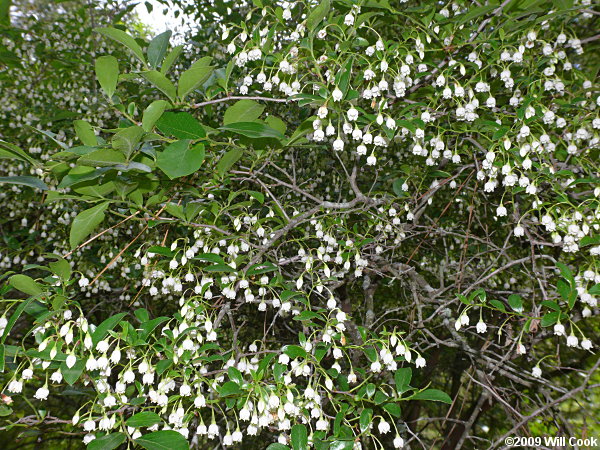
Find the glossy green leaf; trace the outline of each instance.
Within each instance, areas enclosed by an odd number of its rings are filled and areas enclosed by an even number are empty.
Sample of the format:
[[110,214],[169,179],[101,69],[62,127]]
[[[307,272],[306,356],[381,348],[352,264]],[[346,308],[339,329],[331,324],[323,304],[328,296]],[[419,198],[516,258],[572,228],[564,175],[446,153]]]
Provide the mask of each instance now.
[[118,81],[119,67],[117,59],[112,56],[101,56],[95,60],[95,68],[96,76],[101,87],[109,99],[114,95]]
[[228,108],[225,112],[223,118],[223,125],[239,122],[252,122],[259,118],[266,107],[252,100],[240,100]]
[[162,422],[162,420],[160,416],[154,412],[149,411],[145,411],[136,414],[127,419],[126,424],[127,426],[136,428],[143,427],[149,427]]
[[173,179],[192,174],[198,170],[204,161],[205,155],[204,145],[200,143],[190,147],[190,140],[180,140],[170,145],[158,154],[156,164],[170,179]]
[[405,368],[401,368],[397,370],[394,375],[394,379],[396,384],[396,390],[401,394],[405,392],[409,389],[412,376],[412,370],[409,366]]
[[216,169],[219,176],[223,177],[236,162],[241,158],[243,154],[243,150],[236,148],[234,148],[223,155],[220,159],[217,165]]
[[147,50],[147,56],[149,65],[154,68],[157,68],[160,64],[165,56],[172,33],[169,29],[153,38],[149,44]]
[[135,150],[136,147],[145,133],[143,128],[139,126],[132,126],[120,130],[114,135],[111,142],[113,149],[121,151],[128,160]]
[[48,190],[48,186],[44,182],[38,178],[31,176],[14,176],[10,177],[0,177],[0,184],[3,183],[21,185],[39,189],[44,190]]
[[103,148],[87,154],[78,159],[77,163],[82,166],[99,167],[107,167],[125,163],[126,161],[125,155],[122,152],[110,149]]
[[53,261],[48,264],[48,266],[53,273],[57,275],[64,280],[68,280],[71,276],[72,270],[71,266],[68,261],[63,258],[58,258],[57,261]]
[[67,366],[65,361],[62,362],[60,366],[60,370],[66,383],[72,386],[79,378],[83,372],[87,360],[78,358],[75,364],[70,368]]
[[128,34],[121,30],[110,27],[104,28],[97,28],[96,31],[126,46],[140,61],[145,63],[144,55],[142,49],[132,36]]
[[89,442],[87,446],[87,450],[112,450],[120,446],[126,439],[126,435],[121,432],[115,432],[95,439]]
[[156,100],[149,105],[144,111],[142,119],[142,127],[146,132],[150,132],[153,128],[156,123],[162,116],[166,108],[168,108],[170,104],[164,100]]
[[190,448],[187,441],[179,432],[171,430],[161,430],[146,434],[134,440],[135,442],[142,447],[148,450],[186,450]]
[[83,120],[75,120],[74,123],[74,128],[76,133],[78,137],[84,145],[89,146],[96,146],[98,142],[97,143],[97,138],[90,124]]
[[322,0],[317,7],[313,8],[306,20],[306,26],[308,30],[313,31],[322,20],[326,17],[329,12],[330,8],[330,0]]
[[421,400],[436,401],[451,404],[452,400],[449,395],[437,389],[427,389],[417,393],[410,398],[413,400]]
[[145,71],[140,74],[149,82],[165,94],[172,102],[175,101],[176,93],[176,89],[172,82],[166,78],[163,74],[155,70]]
[[360,415],[359,421],[361,433],[362,433],[366,432],[370,428],[372,420],[373,410],[369,408],[364,408],[366,409],[363,409]]
[[297,424],[292,427],[291,432],[291,441],[293,450],[308,450],[308,434],[306,426],[301,424]]
[[95,329],[91,336],[92,340],[94,346],[105,337],[108,332],[114,329],[119,322],[125,317],[126,313],[120,313],[110,317],[105,320],[99,325]]
[[516,294],[511,294],[508,298],[508,302],[511,308],[516,312],[522,312],[523,310],[523,302],[521,296],[520,296]]
[[30,297],[19,304],[12,314],[8,320],[3,332],[1,342],[4,343],[12,328],[22,313],[33,301],[33,297]]
[[264,124],[255,122],[236,122],[220,127],[219,130],[228,131],[246,136],[252,138],[269,138],[282,139],[285,137],[280,132]]
[[105,216],[104,212],[105,212],[110,202],[104,202],[100,204],[79,213],[75,218],[71,226],[69,242],[72,249],[73,249],[87,237],[104,220]]
[[238,384],[232,381],[228,381],[223,384],[219,389],[219,395],[222,397],[230,396],[239,394],[241,391]]
[[214,66],[201,66],[197,67],[192,67],[181,74],[178,85],[177,93],[180,99],[182,100],[188,95],[196,89],[208,79],[214,70]]
[[0,159],[17,159],[28,162],[32,164],[38,163],[29,155],[23,150],[19,147],[11,143],[4,141],[0,138]]
[[157,128],[163,133],[181,139],[198,139],[206,137],[206,132],[200,123],[190,114],[186,112],[165,112],[160,118],[156,124]]
[[183,50],[183,45],[178,45],[171,50],[167,55],[161,67],[160,72],[166,74],[177,59]]
[[44,292],[42,287],[35,280],[30,277],[26,275],[21,274],[17,274],[12,276],[9,280],[9,284],[14,288],[31,296],[38,296]]

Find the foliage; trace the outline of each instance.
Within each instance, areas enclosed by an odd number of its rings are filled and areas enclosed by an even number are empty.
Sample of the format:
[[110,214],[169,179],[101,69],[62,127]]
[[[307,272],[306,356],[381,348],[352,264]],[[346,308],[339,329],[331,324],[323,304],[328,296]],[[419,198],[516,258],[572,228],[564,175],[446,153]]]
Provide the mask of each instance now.
[[[188,31],[186,45],[175,45],[171,31],[148,37],[127,8],[111,2],[82,6],[67,3],[44,20],[23,14],[3,29],[3,94],[0,180],[6,211],[2,220],[0,358],[4,429],[22,440],[34,433],[66,430],[92,448],[109,449],[130,445],[149,449],[223,446],[316,449],[493,446],[514,434],[561,435],[588,421],[587,411],[597,409],[598,361],[593,345],[598,332],[600,186],[598,182],[600,99],[593,66],[598,57],[596,36],[587,36],[599,14],[587,4],[523,0],[485,3],[389,2],[385,0],[272,2],[258,0],[200,8],[173,2],[201,25]],[[564,416],[575,400],[586,408]]]

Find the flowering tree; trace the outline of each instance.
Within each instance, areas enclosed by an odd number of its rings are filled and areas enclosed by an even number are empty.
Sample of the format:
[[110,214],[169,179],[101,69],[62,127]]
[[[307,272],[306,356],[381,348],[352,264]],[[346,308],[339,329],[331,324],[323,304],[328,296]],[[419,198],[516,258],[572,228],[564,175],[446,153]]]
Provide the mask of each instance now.
[[[598,36],[589,35],[600,13],[584,2],[392,2],[386,0],[273,2],[256,0],[198,8],[175,3],[201,24],[187,34],[187,44],[175,45],[169,30],[147,40],[115,11],[83,27],[85,36],[65,40],[36,21],[27,33],[9,26],[3,45],[13,57],[4,78],[20,80],[4,94],[0,151],[7,214],[2,218],[2,305],[0,357],[3,429],[16,439],[70,436],[97,450],[140,446],[149,449],[232,446],[275,449],[428,448],[497,447],[509,436],[578,435],[583,426],[597,433],[598,359],[594,351],[600,289],[599,87],[595,84]],[[24,67],[36,67],[45,75],[49,56],[35,39],[70,49],[74,64],[61,72],[65,83],[39,85]],[[64,27],[81,29],[83,22],[64,12]],[[59,120],[47,118],[58,109],[65,109]]]

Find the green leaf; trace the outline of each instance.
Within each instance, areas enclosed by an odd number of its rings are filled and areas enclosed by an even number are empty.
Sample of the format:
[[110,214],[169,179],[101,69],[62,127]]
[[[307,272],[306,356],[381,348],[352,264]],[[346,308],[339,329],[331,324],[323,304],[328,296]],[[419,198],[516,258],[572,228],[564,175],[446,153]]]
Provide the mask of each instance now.
[[551,309],[555,311],[560,311],[560,307],[557,303],[553,301],[545,300],[540,303],[541,306],[544,306]]
[[562,298],[563,298],[563,300],[567,301],[569,297],[571,289],[571,287],[568,283],[568,282],[563,279],[559,279],[557,283],[557,290]]
[[114,95],[118,81],[119,69],[118,62],[116,58],[112,56],[101,56],[95,60],[95,68],[96,76],[101,87],[109,99]]
[[241,158],[243,154],[243,150],[235,148],[226,153],[222,156],[217,164],[216,168],[218,173],[220,177],[223,177],[226,172]]
[[170,106],[169,102],[162,100],[156,100],[149,105],[144,111],[142,119],[142,127],[146,132],[150,132],[156,123],[161,117],[166,108]]
[[238,384],[232,381],[228,381],[223,384],[219,389],[219,395],[222,397],[230,396],[239,394],[241,391]]
[[297,142],[304,136],[313,130],[313,126],[312,124],[315,119],[316,118],[312,117],[303,122],[294,132],[288,141],[287,140],[286,146],[290,146]]
[[145,63],[145,61],[142,49],[132,36],[120,30],[110,27],[104,28],[96,28],[95,32],[96,31],[126,46],[130,50],[134,53],[134,54],[141,62]]
[[114,315],[105,320],[99,325],[97,327],[91,335],[93,344],[94,346],[105,337],[105,335],[117,325],[126,314],[127,313],[120,313],[115,315]]
[[560,315],[560,311],[555,311],[548,313],[543,316],[540,323],[542,327],[547,327],[555,324],[557,321]]
[[74,120],[74,128],[76,133],[78,137],[84,145],[91,146],[95,146],[98,144],[96,136],[91,125],[87,122],[83,120]]
[[143,427],[149,427],[162,422],[162,420],[160,416],[154,412],[149,411],[145,411],[136,414],[130,417],[126,422],[127,426],[136,428]]
[[371,424],[372,420],[373,410],[368,408],[364,408],[366,409],[363,409],[360,415],[360,419],[359,420],[361,433],[363,433],[368,430]]
[[161,360],[157,363],[156,368],[157,374],[161,375],[172,365],[173,361],[170,359],[164,359],[166,360]]
[[214,70],[214,66],[193,66],[181,74],[178,85],[178,97],[182,100],[190,93],[206,81],[210,76]]
[[279,268],[277,266],[268,261],[263,262],[265,263],[258,263],[253,265],[246,271],[246,275],[249,276],[257,275],[275,271]]
[[600,235],[595,235],[597,236],[586,236],[582,238],[579,242],[580,247],[584,247],[590,245],[600,245]]
[[197,139],[206,137],[206,133],[203,127],[192,115],[186,112],[166,112],[160,118],[157,123],[157,127],[162,133],[173,136],[179,139]]
[[239,122],[253,122],[260,117],[266,107],[252,100],[240,100],[228,108],[225,112],[223,118],[223,125]]
[[50,269],[53,273],[57,275],[64,280],[68,280],[70,278],[72,271],[71,267],[68,261],[63,258],[58,258],[58,260],[49,263],[48,265]]
[[32,158],[23,150],[19,147],[11,143],[4,141],[0,139],[0,155],[0,159],[13,159],[13,158],[28,162],[36,166],[37,161]]
[[232,123],[221,127],[218,129],[225,131],[229,131],[252,138],[271,138],[282,139],[285,137],[280,132],[264,124],[255,122],[238,122],[236,123]]
[[569,282],[571,286],[575,286],[575,281],[571,271],[568,266],[561,262],[557,262],[556,265],[560,270],[561,275]]
[[126,435],[121,432],[115,432],[90,441],[86,448],[89,450],[112,450],[116,448],[122,444],[126,439]]
[[166,95],[173,102],[175,101],[176,93],[176,89],[172,82],[166,78],[163,74],[155,70],[147,71],[140,73],[143,77]]
[[181,140],[169,145],[164,151],[158,154],[156,164],[171,180],[177,178],[191,174],[197,171],[204,161],[205,155],[204,145],[200,143],[190,148],[190,140]]
[[229,376],[230,380],[238,384],[238,385],[242,385],[243,383],[243,377],[241,373],[237,368],[233,367],[229,367],[227,371]]
[[395,417],[401,417],[401,409],[398,403],[386,403],[383,407],[388,413]]
[[516,294],[511,294],[508,298],[508,302],[510,306],[515,312],[519,312],[519,313],[523,311],[523,302],[521,296]]
[[409,389],[412,376],[412,369],[409,367],[405,368],[401,368],[396,371],[394,375],[394,379],[396,384],[396,389],[400,395],[405,392]]
[[103,148],[89,153],[81,157],[77,161],[78,164],[83,166],[98,167],[107,167],[125,163],[126,161],[124,154],[119,151]]
[[179,56],[181,53],[183,49],[183,45],[179,45],[179,46],[174,47],[167,55],[161,67],[161,73],[166,74],[169,70],[175,61]]
[[306,25],[309,31],[313,31],[320,22],[326,17],[329,12],[330,8],[330,0],[322,0],[319,5],[314,8],[308,16],[306,20]]
[[283,120],[278,117],[271,115],[265,119],[266,124],[277,131],[284,135],[287,129],[287,126]]
[[104,220],[105,216],[104,212],[105,212],[110,202],[104,202],[100,204],[79,213],[72,222],[70,233],[70,244],[72,250],[81,242]]
[[147,51],[148,62],[151,67],[156,68],[160,65],[165,55],[169,42],[172,32],[168,30],[158,35],[150,42],[148,46]]
[[9,284],[14,288],[31,296],[38,296],[44,292],[41,286],[37,282],[27,275],[18,274],[12,276],[9,280]]
[[80,377],[85,367],[86,361],[85,359],[78,358],[75,364],[69,369],[64,360],[60,366],[60,370],[63,376],[65,382],[72,386]]
[[452,399],[447,394],[440,390],[436,389],[426,389],[426,390],[418,392],[411,397],[412,400],[421,400],[436,401],[445,403],[450,404],[452,403]]
[[48,190],[48,186],[41,180],[35,177],[31,176],[14,176],[10,177],[0,177],[0,183],[14,184],[18,185],[22,185],[43,190]]
[[292,427],[291,432],[291,441],[293,450],[308,450],[308,433],[305,425],[297,424]]
[[148,450],[187,450],[189,447],[187,440],[178,432],[171,430],[163,430],[144,435],[134,441],[139,445]]
[[289,447],[285,445],[278,443],[272,443],[265,449],[268,450],[289,450]]
[[292,359],[294,359],[300,357],[306,358],[307,357],[307,353],[302,347],[295,345],[289,345],[285,347],[284,348],[284,353],[290,357]]
[[2,343],[4,343],[7,337],[15,323],[21,315],[24,310],[33,302],[33,296],[24,301],[22,301],[11,316],[7,323],[2,336]]
[[139,126],[132,126],[120,130],[114,135],[111,142],[113,149],[121,151],[128,160],[130,158],[135,149],[145,132],[143,128]]
[[595,296],[600,295],[600,283],[597,283],[592,287],[588,289],[588,293]]
[[489,304],[504,312],[506,312],[505,306],[501,301],[493,299],[494,300],[490,300]]

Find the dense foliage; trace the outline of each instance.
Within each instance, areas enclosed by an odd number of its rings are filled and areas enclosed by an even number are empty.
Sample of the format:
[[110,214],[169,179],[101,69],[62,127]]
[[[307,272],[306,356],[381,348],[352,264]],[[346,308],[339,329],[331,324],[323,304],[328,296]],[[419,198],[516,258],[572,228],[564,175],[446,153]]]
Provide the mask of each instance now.
[[184,13],[192,25],[182,34],[152,33],[132,15],[132,5],[111,2],[57,2],[19,0],[1,22],[0,198],[5,212],[0,220],[0,345],[1,429],[13,446],[174,449],[223,447],[284,449],[419,448],[487,448],[502,446],[506,436],[598,436],[598,370],[600,215],[600,89],[598,83],[598,9],[584,1],[424,2],[360,0],[216,2],[204,5],[176,0],[164,5]]

